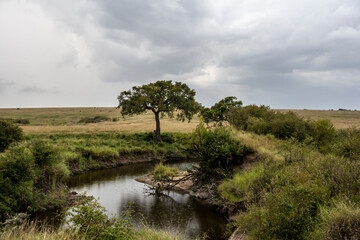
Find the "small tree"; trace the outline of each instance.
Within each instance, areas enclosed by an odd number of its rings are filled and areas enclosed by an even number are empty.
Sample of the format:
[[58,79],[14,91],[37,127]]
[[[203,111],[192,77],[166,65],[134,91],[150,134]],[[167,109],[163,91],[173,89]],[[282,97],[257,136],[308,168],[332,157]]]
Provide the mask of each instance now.
[[194,113],[198,112],[199,104],[194,100],[195,91],[190,89],[186,84],[179,82],[173,83],[171,80],[167,81],[164,80],[140,86],[135,86],[130,90],[121,92],[118,97],[119,103],[118,107],[121,108],[121,113],[123,116],[128,115],[140,114],[150,110],[154,113],[156,123],[155,138],[155,142],[161,142],[160,127],[160,116],[163,117],[166,113],[169,117],[173,118],[176,111],[177,119],[183,121],[186,119],[191,120]]
[[227,114],[231,109],[235,107],[239,107],[242,105],[242,101],[235,101],[238,99],[232,95],[221,100],[210,108],[202,108],[201,113],[202,116],[205,123],[207,124],[210,122],[214,121],[221,126],[223,121],[227,121]]

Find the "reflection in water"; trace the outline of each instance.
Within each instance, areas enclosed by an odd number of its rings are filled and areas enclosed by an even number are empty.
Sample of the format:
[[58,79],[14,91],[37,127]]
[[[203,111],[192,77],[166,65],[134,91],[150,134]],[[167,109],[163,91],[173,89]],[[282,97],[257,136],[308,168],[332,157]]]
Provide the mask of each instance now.
[[[210,239],[221,239],[221,233],[224,232],[225,220],[219,215],[215,213],[211,207],[207,206],[204,202],[191,198],[186,194],[170,191],[164,196],[151,195],[146,192],[146,185],[135,181],[135,178],[144,175],[153,169],[154,164],[138,164],[108,169],[88,172],[84,174],[72,177],[68,184],[72,191],[82,192],[86,192],[87,195],[91,195],[98,199],[101,204],[106,208],[108,212],[120,216],[123,214],[131,203],[134,211],[133,219],[135,225],[141,225],[145,223],[153,227],[169,229],[183,233],[186,232],[186,236],[191,239],[203,234],[207,234]],[[182,169],[189,167],[189,163],[182,163],[180,164],[173,164]]]

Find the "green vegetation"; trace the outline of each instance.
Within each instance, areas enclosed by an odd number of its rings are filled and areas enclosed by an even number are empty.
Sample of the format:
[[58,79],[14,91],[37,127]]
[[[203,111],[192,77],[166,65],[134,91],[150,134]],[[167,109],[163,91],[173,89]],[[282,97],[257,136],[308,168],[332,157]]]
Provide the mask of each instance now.
[[29,119],[17,118],[19,119],[7,118],[3,118],[1,119],[0,117],[0,121],[7,121],[13,123],[24,125],[30,124],[30,120]]
[[360,239],[360,234],[359,230],[360,226],[360,210],[359,206],[355,204],[345,200],[337,200],[329,207],[322,207],[320,215],[320,220],[322,224],[319,224],[315,230],[311,238],[320,240],[323,239]]
[[86,201],[81,204],[74,207],[70,213],[69,227],[71,231],[75,232],[86,239],[131,239],[133,234],[131,220],[131,213],[129,210],[120,218],[112,217],[108,217],[104,208],[96,201],[92,200],[93,201]]
[[95,200],[87,200],[72,208],[69,212],[68,228],[64,229],[53,229],[35,222],[26,222],[20,225],[8,226],[0,232],[0,238],[6,240],[13,240],[17,239],[26,240],[48,239],[83,240],[89,239],[98,240],[102,239],[113,240],[141,240],[145,239],[156,240],[171,240],[182,239],[183,236],[164,231],[151,229],[147,226],[136,230],[131,223],[131,210],[129,210],[120,218],[108,216],[105,209]]
[[223,127],[216,128],[212,130],[205,128],[203,124],[200,124],[192,134],[188,142],[187,151],[199,160],[199,165],[194,177],[199,180],[218,179],[224,178],[232,173],[233,167],[241,165],[244,157],[247,153],[251,152],[251,150],[232,137],[230,131]]
[[[19,115],[4,116],[13,119],[30,119],[31,126],[21,126],[25,129],[30,129],[35,123],[41,125],[74,125],[86,129],[75,133],[60,133],[52,129],[47,133],[41,130],[35,130],[37,134],[25,135],[20,143],[22,131],[13,123],[1,121],[0,127],[11,131],[0,131],[0,142],[4,152],[0,154],[0,214],[2,222],[16,212],[25,212],[32,213],[43,210],[60,208],[64,203],[67,191],[63,183],[68,175],[88,170],[114,166],[128,163],[134,160],[165,159],[183,159],[188,156],[199,158],[199,167],[195,173],[195,178],[205,184],[212,181],[220,184],[217,190],[221,198],[216,201],[231,205],[240,210],[236,215],[233,226],[246,234],[249,239],[359,239],[360,213],[360,130],[354,128],[338,130],[331,121],[322,119],[318,115],[311,120],[299,116],[298,112],[276,112],[267,107],[251,105],[243,107],[232,105],[234,99],[230,98],[220,102],[203,114],[204,120],[219,122],[226,120],[237,130],[227,127],[209,129],[200,124],[192,134],[182,133],[162,133],[160,144],[154,144],[155,133],[133,133],[139,123],[133,120],[114,122],[109,120],[119,118],[114,108],[102,110],[93,108],[86,109],[86,114],[79,114],[85,109],[67,109],[67,114],[56,123],[62,112],[52,113],[47,119],[44,112],[40,121],[19,109]],[[100,206],[90,204],[78,208],[78,218],[73,231],[51,230],[34,230],[24,226],[5,231],[0,237],[6,239],[16,239],[20,236],[28,236],[23,239],[38,239],[47,234],[50,238],[74,239],[99,238],[106,236],[110,239],[115,235],[133,239],[170,239],[174,237],[148,229],[137,231],[124,219],[113,219],[106,216]],[[160,163],[155,169],[156,176],[160,179],[172,179],[178,172]],[[82,125],[78,124],[80,119],[95,121],[95,116],[101,116],[108,118],[106,123]],[[145,113],[142,117],[148,121],[139,120],[142,124],[138,131],[146,131],[145,125],[154,120],[152,114]],[[115,125],[123,128],[128,127],[133,134],[126,134],[113,130]],[[98,132],[90,127],[95,126],[112,126]],[[356,117],[357,112],[342,111]],[[339,111],[333,111],[333,118],[337,118]],[[171,130],[174,122],[168,122]],[[193,129],[193,124],[186,131]],[[338,116],[343,119],[345,115]]]
[[62,206],[66,198],[66,189],[64,185],[64,181],[69,174],[69,171],[64,160],[60,155],[58,150],[44,142],[40,141],[28,141],[9,148],[9,149],[0,155],[0,219],[3,221],[14,213],[21,212],[26,212],[33,213],[41,210],[58,208]]
[[153,180],[156,181],[160,182],[169,181],[175,177],[179,172],[180,171],[176,168],[168,166],[165,166],[161,161],[160,163],[156,165],[153,171]]
[[118,107],[121,108],[121,113],[123,116],[127,115],[142,114],[149,110],[153,112],[155,116],[156,127],[155,134],[155,142],[161,142],[160,127],[160,116],[163,117],[166,113],[171,119],[176,111],[178,121],[179,120],[183,121],[186,119],[191,120],[194,113],[198,112],[199,105],[195,100],[195,91],[190,89],[186,84],[179,82],[172,83],[172,81],[158,81],[154,83],[150,83],[142,86],[136,86],[132,88],[132,90],[121,92],[118,97],[119,103]]
[[155,133],[133,134],[101,133],[97,134],[48,134],[25,136],[25,140],[12,146],[0,155],[0,216],[2,221],[18,212],[27,212],[32,213],[43,210],[60,208],[66,199],[66,189],[64,182],[70,173],[79,173],[85,170],[116,166],[122,164],[131,163],[132,159],[147,161],[160,158],[171,159],[182,159],[186,157],[182,150],[188,135],[179,133],[175,134],[164,133],[162,144],[154,144],[153,139]]
[[108,121],[112,120],[110,118],[105,116],[98,115],[94,117],[86,117],[79,120],[79,123],[96,123],[104,121]]
[[13,123],[6,121],[0,120],[0,152],[3,152],[10,144],[14,142],[19,141],[22,139],[23,135],[22,131],[18,126]]
[[211,122],[215,122],[215,126],[217,124],[221,126],[223,121],[227,121],[227,114],[230,110],[231,108],[235,107],[239,107],[242,105],[242,101],[234,101],[238,98],[231,96],[230,96],[221,100],[210,108],[206,108],[204,107],[202,108],[200,113],[202,117],[204,122],[208,125]]
[[[343,214],[340,208],[333,205],[332,202],[344,197],[355,204],[360,201],[359,195],[360,187],[359,181],[360,175],[360,162],[328,154],[324,155],[311,145],[290,140],[279,140],[266,136],[240,132],[236,136],[244,144],[254,149],[257,154],[257,158],[243,169],[239,170],[231,177],[223,181],[219,188],[219,192],[224,201],[234,205],[245,206],[246,210],[238,213],[234,225],[242,231],[246,232],[250,239],[312,239],[316,236],[322,236],[316,239],[347,239],[343,238],[323,237],[332,235],[331,230],[348,237],[358,231],[356,226],[349,223],[354,218],[355,210],[350,214]],[[335,220],[335,216],[342,215],[341,219]],[[327,214],[326,209],[331,209],[331,214]],[[352,209],[357,209],[358,205],[352,205]]]

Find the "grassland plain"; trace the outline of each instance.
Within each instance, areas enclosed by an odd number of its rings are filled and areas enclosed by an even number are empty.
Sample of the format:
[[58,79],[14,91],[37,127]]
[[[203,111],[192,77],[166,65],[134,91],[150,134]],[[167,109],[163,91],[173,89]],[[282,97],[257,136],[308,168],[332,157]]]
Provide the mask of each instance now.
[[[82,133],[105,132],[131,133],[152,132],[155,128],[154,114],[151,112],[144,114],[123,118],[119,109],[112,107],[90,107],[88,108],[30,108],[18,109],[14,108],[4,109],[0,109],[0,118],[5,119],[28,119],[30,124],[20,126],[26,134],[59,133]],[[199,117],[195,115],[191,122],[182,122],[172,118],[164,117],[161,121],[161,132],[190,132],[196,127],[199,122]],[[84,118],[94,117],[97,116],[109,117],[110,121],[104,121],[97,123],[90,123],[86,124],[78,122]]]
[[303,119],[307,119],[315,121],[322,119],[329,119],[334,125],[337,129],[343,129],[351,127],[354,127],[359,128],[360,126],[360,111],[340,110],[317,110],[297,109],[275,109],[275,111],[279,111],[280,112],[285,113],[289,111],[294,112],[299,116],[305,118]]
[[[82,107],[80,108],[0,108],[0,119],[28,119],[31,123],[21,126],[25,134],[60,133],[82,133],[105,132],[135,133],[144,132],[152,132],[155,128],[154,114],[150,112],[145,114],[122,118],[120,110],[114,107]],[[342,129],[350,127],[360,127],[360,111],[326,110],[275,109],[274,111],[285,112],[291,111],[306,119],[314,120],[325,119],[330,119],[337,129]],[[161,120],[161,126],[162,132],[192,132],[200,121],[199,116],[195,116],[191,122],[182,122],[166,117]],[[86,124],[78,122],[84,118],[94,117],[101,116],[107,117],[112,120],[103,122]]]

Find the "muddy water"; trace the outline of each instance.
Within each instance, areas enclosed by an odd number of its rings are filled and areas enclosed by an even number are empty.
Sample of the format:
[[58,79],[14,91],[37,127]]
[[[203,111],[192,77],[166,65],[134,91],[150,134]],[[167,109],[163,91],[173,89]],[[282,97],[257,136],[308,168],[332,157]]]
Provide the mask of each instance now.
[[[135,178],[146,174],[153,169],[154,164],[137,164],[135,165],[123,166],[115,168],[88,172],[84,174],[72,177],[69,182],[70,191],[82,192],[86,192],[86,195],[91,195],[98,199],[108,212],[120,216],[121,216],[131,204],[134,211],[133,219],[135,226],[140,226],[145,223],[153,227],[165,229],[185,234],[186,238],[193,239],[199,236],[206,236],[210,239],[223,239],[222,234],[225,230],[225,219],[215,212],[213,208],[209,206],[204,202],[190,197],[186,194],[172,191],[166,192],[164,196],[157,196],[149,193],[145,184],[135,181]],[[185,169],[189,167],[189,163],[182,163],[178,164],[172,164],[180,168]]]

